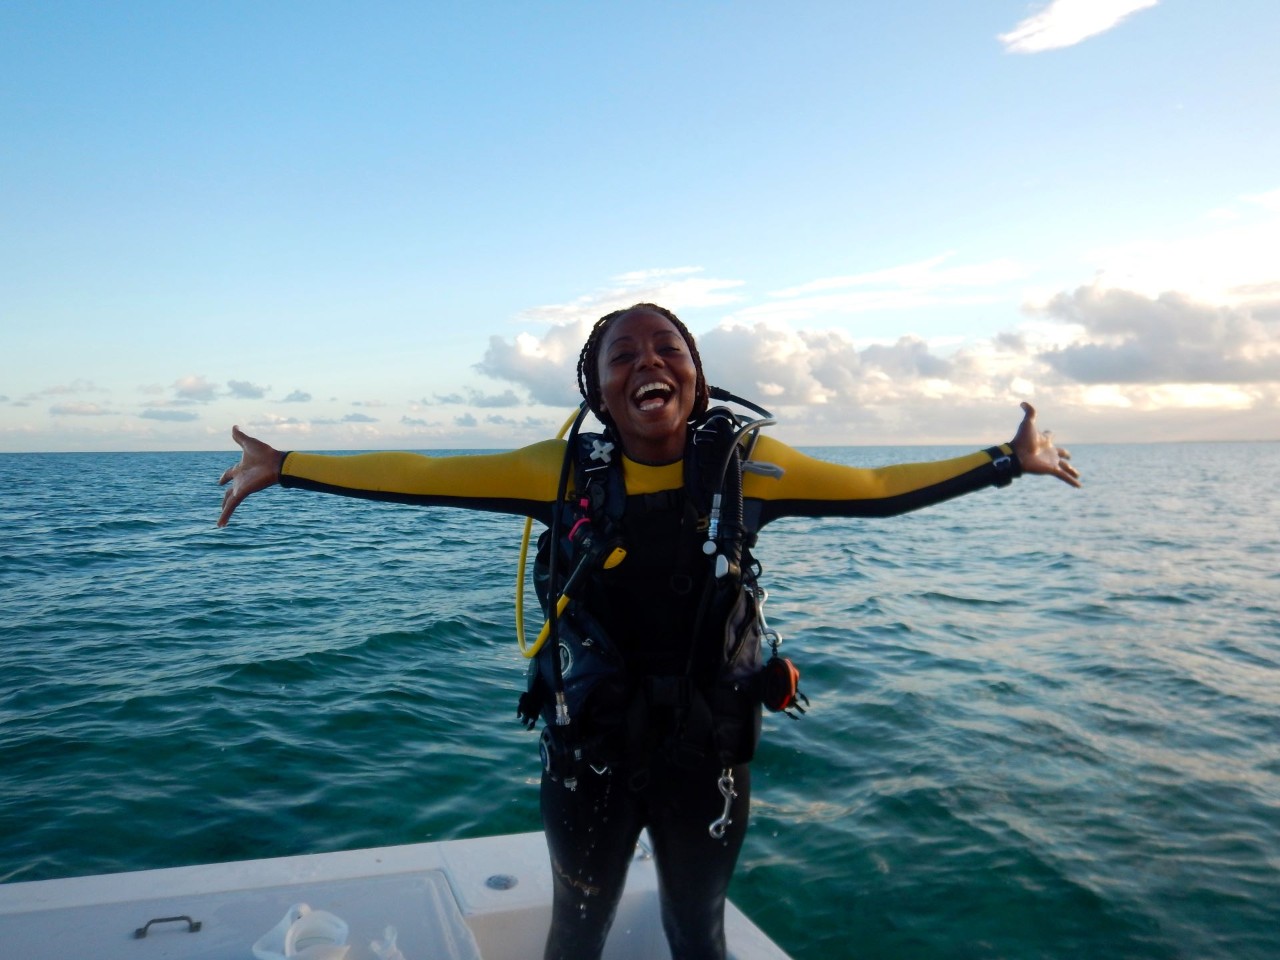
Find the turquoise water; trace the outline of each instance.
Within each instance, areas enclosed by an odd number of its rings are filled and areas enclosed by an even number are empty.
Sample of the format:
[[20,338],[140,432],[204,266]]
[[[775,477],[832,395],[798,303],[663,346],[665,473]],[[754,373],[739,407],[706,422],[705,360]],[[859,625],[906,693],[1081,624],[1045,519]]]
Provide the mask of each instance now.
[[[1280,942],[1280,444],[1189,444],[1077,448],[1087,489],[1030,479],[904,517],[873,521],[784,521],[765,530],[760,547],[771,595],[767,611],[800,666],[813,709],[799,722],[770,716],[757,766],[752,828],[731,896],[797,958],[1277,958]],[[276,489],[247,502],[228,529],[217,531],[219,454],[0,455],[0,880],[17,881],[537,829],[536,742],[513,719],[524,666],[513,644],[511,597],[520,520],[369,503]],[[866,464],[949,455],[949,448],[817,450],[831,459]]]

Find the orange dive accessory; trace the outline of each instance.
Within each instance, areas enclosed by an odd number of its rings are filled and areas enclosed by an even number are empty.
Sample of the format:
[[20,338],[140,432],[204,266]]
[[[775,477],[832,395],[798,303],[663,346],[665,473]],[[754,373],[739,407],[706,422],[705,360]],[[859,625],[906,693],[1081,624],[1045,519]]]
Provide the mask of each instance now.
[[803,714],[809,703],[808,699],[799,689],[800,672],[790,659],[778,656],[775,652],[765,664],[761,674],[761,697],[763,705],[772,712],[781,712],[794,719],[798,719],[797,714]]

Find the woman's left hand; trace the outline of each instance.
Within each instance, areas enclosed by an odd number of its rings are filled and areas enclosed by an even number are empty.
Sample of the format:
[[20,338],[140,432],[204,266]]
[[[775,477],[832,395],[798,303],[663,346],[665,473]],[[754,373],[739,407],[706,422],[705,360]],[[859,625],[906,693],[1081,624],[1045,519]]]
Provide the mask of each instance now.
[[1036,410],[1027,402],[1021,402],[1024,417],[1011,444],[1024,473],[1052,475],[1077,488],[1081,486],[1078,470],[1070,464],[1070,452],[1053,444],[1050,432],[1041,432],[1035,423]]
[[285,455],[267,444],[242,432],[237,425],[232,427],[232,438],[242,450],[241,460],[222,474],[217,483],[226,487],[221,514],[217,522],[218,527],[226,526],[237,507],[248,496],[278,483]]

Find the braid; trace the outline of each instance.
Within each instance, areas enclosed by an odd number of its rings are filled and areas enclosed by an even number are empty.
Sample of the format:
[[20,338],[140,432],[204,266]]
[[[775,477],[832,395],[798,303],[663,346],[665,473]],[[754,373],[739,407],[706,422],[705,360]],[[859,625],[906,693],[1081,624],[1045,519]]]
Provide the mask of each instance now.
[[599,380],[599,352],[606,332],[612,321],[625,314],[640,310],[659,314],[672,323],[686,344],[696,369],[695,397],[692,418],[697,419],[706,411],[709,403],[709,391],[703,371],[702,361],[693,336],[686,326],[672,311],[652,303],[642,302],[627,308],[614,311],[602,317],[594,324],[580,353],[577,366],[577,379],[580,392],[595,415],[612,430],[614,426],[612,419],[602,408],[603,401]]

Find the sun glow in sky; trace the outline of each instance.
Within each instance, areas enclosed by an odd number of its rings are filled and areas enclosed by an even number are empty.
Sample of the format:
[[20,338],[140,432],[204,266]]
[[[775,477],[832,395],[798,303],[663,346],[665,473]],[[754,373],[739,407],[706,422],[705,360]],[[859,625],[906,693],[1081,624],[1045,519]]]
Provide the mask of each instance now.
[[780,415],[779,437],[798,444],[989,443],[1010,437],[1026,398],[1062,442],[1280,438],[1280,7],[1269,0],[1217,4],[1152,0],[889,4],[803,3],[40,3],[18,0],[0,11],[0,451],[229,449],[232,422],[282,448],[508,448],[550,435],[576,400],[574,364],[589,323],[615,307],[651,300],[677,311],[697,335],[711,381],[766,403]]

